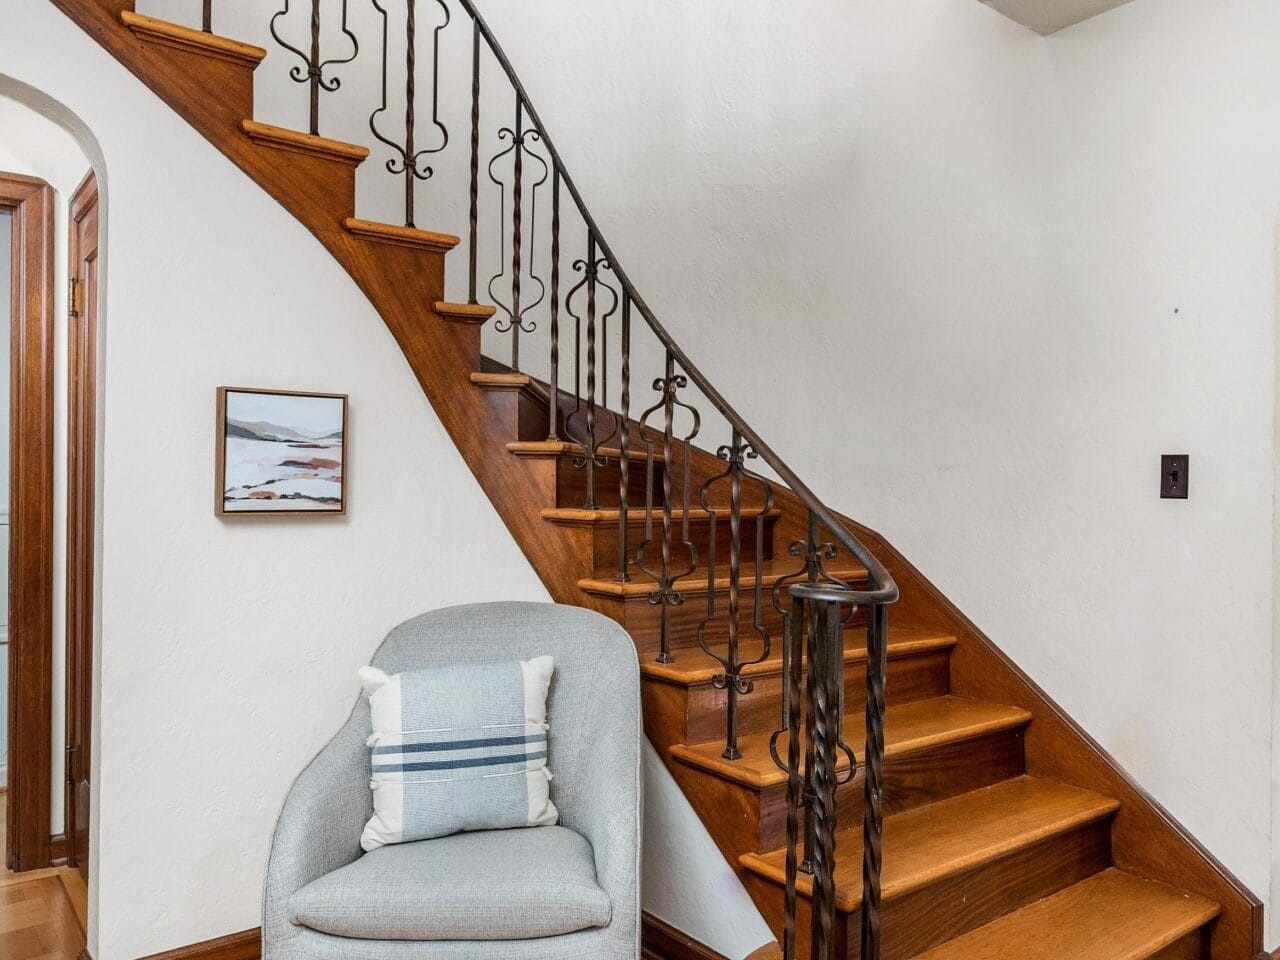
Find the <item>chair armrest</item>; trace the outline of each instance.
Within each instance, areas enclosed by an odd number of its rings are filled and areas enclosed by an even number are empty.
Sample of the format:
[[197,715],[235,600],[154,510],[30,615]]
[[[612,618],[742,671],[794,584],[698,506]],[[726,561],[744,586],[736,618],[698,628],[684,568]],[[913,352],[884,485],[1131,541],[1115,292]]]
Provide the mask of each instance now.
[[288,900],[295,892],[320,877],[355,861],[361,854],[360,835],[372,812],[368,754],[364,738],[368,727],[368,705],[362,698],[348,722],[299,775],[288,792],[274,831],[267,868],[263,902],[263,958],[270,958],[279,944],[299,931],[288,919]]
[[583,795],[572,804],[572,822],[566,824],[588,838],[594,853],[598,884],[609,894],[613,905],[613,918],[607,935],[621,945],[638,942],[640,907],[640,856],[642,805],[641,742],[642,734],[638,664],[631,650],[631,677],[603,676],[598,668],[591,701],[585,716],[589,718],[590,734],[582,744],[580,789]]

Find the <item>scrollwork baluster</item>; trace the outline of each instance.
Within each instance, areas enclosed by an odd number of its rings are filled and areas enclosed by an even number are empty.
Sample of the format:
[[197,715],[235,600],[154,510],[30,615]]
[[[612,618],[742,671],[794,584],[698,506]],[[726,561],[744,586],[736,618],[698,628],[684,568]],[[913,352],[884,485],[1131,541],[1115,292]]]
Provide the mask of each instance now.
[[559,397],[560,323],[559,319],[560,297],[560,177],[557,169],[553,172],[552,201],[551,249],[550,330],[551,347],[550,358],[550,388],[548,441],[557,441],[559,426]]
[[443,14],[443,20],[433,30],[432,124],[440,132],[439,146],[417,149],[416,116],[417,0],[405,0],[406,47],[405,60],[405,132],[403,144],[391,139],[379,130],[378,117],[388,111],[389,43],[390,23],[388,10],[381,0],[371,0],[382,19],[383,51],[382,58],[381,103],[370,116],[369,125],[374,136],[397,154],[384,164],[389,173],[404,178],[405,226],[415,228],[415,182],[429,180],[433,175],[433,168],[423,163],[425,157],[444,151],[449,141],[448,129],[439,119],[439,94],[440,34],[451,21],[451,14],[444,0],[435,0]]
[[[656,659],[660,663],[674,663],[670,642],[670,608],[684,603],[684,595],[673,586],[680,579],[693,573],[698,564],[698,550],[686,534],[681,542],[689,556],[689,564],[677,571],[673,565],[673,486],[671,466],[674,456],[674,414],[676,406],[688,410],[693,420],[690,431],[683,439],[686,450],[700,431],[701,417],[696,408],[678,399],[678,392],[688,386],[687,377],[676,373],[674,356],[668,351],[666,355],[665,376],[654,381],[652,388],[660,393],[660,399],[641,416],[640,431],[645,436],[648,418],[660,409],[663,413],[663,495],[662,504],[661,567],[656,572],[645,563],[645,551],[652,539],[652,506],[650,502],[646,519],[646,538],[637,551],[637,566],[656,583],[657,589],[649,595],[649,602],[660,606],[660,651]],[[651,438],[646,437],[651,471],[653,456]],[[685,527],[687,532],[688,515],[686,494]]]
[[334,92],[340,88],[342,82],[336,77],[325,77],[326,68],[349,63],[355,59],[359,51],[358,39],[348,26],[348,0],[341,0],[341,32],[351,42],[351,55],[341,58],[321,59],[321,0],[311,0],[310,35],[309,54],[285,41],[279,31],[279,22],[290,12],[291,0],[285,0],[284,7],[273,16],[269,23],[269,31],[278,44],[302,60],[302,64],[291,68],[289,75],[295,82],[309,84],[309,133],[314,136],[319,134],[319,109],[321,92]]
[[628,570],[629,542],[629,481],[630,459],[629,430],[630,398],[630,343],[631,303],[629,297],[623,296],[620,337],[621,355],[620,415],[618,428],[620,449],[619,462],[619,533],[618,571],[615,580],[626,583],[631,579]]

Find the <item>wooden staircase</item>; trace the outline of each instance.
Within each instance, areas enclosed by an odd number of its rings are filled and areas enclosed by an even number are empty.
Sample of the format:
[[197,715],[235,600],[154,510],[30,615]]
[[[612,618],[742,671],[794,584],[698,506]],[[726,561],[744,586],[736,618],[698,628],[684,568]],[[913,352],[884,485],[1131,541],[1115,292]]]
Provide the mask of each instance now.
[[[729,583],[700,565],[678,583],[686,603],[670,609],[673,663],[658,663],[660,607],[650,601],[654,583],[637,571],[627,583],[617,580],[619,450],[601,450],[596,507],[583,510],[582,447],[548,437],[549,390],[524,374],[513,374],[480,357],[480,327],[493,308],[444,302],[444,260],[458,237],[355,219],[355,171],[367,149],[253,122],[253,72],[265,51],[242,43],[136,15],[129,0],[51,0],[307,226],[359,284],[383,316],[442,422],[555,600],[599,610],[627,627],[640,650],[646,732],[774,931],[782,926],[787,779],[770,757],[769,737],[780,725],[783,665],[777,650],[743,672],[753,686],[739,701],[740,760],[723,758],[726,691],[715,681],[722,668],[696,644],[709,592],[723,604]],[[885,960],[1253,960],[1262,955],[1261,905],[881,536],[849,522],[902,588],[889,637],[885,766],[882,924]],[[801,564],[786,547],[805,538],[809,510],[790,490],[778,489],[773,507],[747,505],[742,518],[754,533],[744,540],[744,590],[755,586],[757,549],[764,594]],[[862,770],[837,791],[837,955],[855,958],[862,893]],[[861,754],[866,656],[863,631],[848,629],[844,649],[844,738]],[[704,558],[712,544],[724,555],[728,525],[713,526],[705,510],[674,513]],[[721,472],[724,463],[709,452],[676,444],[697,485]],[[867,575],[859,564],[839,555],[826,569],[853,584]],[[645,474],[637,444],[628,483],[642,497]],[[780,615],[766,602],[763,623],[776,634]],[[745,660],[763,653],[759,640],[742,641]],[[800,879],[802,951],[808,882]],[[633,518],[638,539],[645,517],[638,509]]]

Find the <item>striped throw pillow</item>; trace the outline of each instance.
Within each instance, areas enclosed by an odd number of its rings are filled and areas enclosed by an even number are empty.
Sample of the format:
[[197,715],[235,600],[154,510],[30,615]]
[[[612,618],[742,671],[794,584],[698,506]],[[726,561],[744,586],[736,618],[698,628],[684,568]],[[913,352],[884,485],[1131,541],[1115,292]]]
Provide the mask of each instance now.
[[460,832],[556,824],[559,816],[549,794],[547,696],[554,667],[553,657],[545,656],[529,660],[445,666],[390,675],[371,666],[360,669],[359,677],[370,699],[372,730],[370,739],[374,814],[362,834],[361,846],[366,852],[388,844],[430,839]]

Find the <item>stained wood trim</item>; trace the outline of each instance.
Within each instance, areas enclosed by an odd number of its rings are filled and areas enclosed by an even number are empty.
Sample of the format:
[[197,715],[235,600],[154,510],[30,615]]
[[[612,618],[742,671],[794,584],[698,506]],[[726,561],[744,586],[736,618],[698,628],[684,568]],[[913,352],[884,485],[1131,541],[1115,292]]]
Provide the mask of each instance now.
[[67,838],[65,833],[50,836],[50,854],[52,866],[64,866],[67,862],[68,852]]
[[166,21],[124,10],[120,13],[121,22],[138,36],[148,41],[237,63],[255,66],[263,60],[267,53],[265,49]]
[[442,253],[449,251],[460,243],[460,238],[453,235],[347,217],[343,222],[345,229],[355,236],[374,241],[425,249]]
[[8,867],[17,872],[50,866],[50,840],[53,560],[53,464],[54,190],[43,179],[0,173],[0,206],[11,210],[13,223],[10,427],[9,666],[9,732]]
[[259,927],[149,955],[141,960],[261,960],[261,932]]
[[482,304],[467,304],[439,301],[434,304],[435,312],[445,318],[455,322],[483,324],[496,313],[496,307]]
[[641,941],[641,960],[728,960],[723,955],[657,917],[646,912],[642,916]]
[[251,140],[280,149],[357,165],[369,156],[370,150],[365,147],[245,119],[241,124],[241,129]]
[[[641,956],[646,960],[728,960],[724,956],[654,916],[644,912],[641,927]],[[261,960],[261,932],[259,927],[150,955],[139,960]],[[750,956],[770,957],[774,954],[765,951],[776,950],[776,946],[768,943]]]

